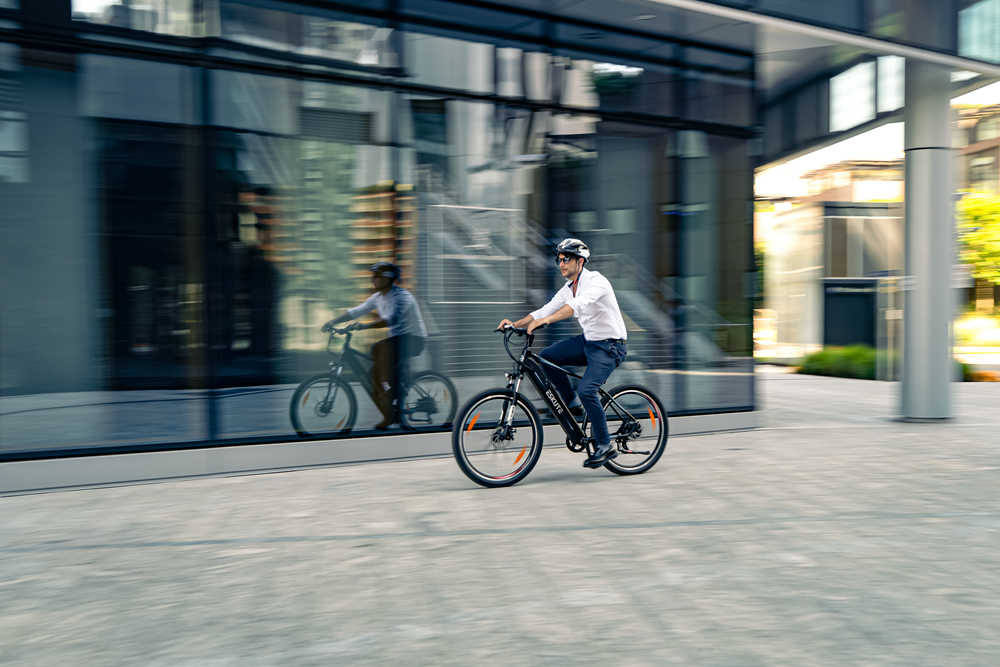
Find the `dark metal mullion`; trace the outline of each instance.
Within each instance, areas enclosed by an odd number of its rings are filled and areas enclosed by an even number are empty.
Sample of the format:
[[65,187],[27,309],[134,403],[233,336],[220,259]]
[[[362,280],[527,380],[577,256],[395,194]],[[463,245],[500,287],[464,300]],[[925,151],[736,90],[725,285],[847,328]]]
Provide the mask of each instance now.
[[206,66],[198,68],[200,98],[201,170],[201,185],[202,281],[205,289],[202,297],[204,361],[206,373],[207,395],[206,406],[207,440],[214,443],[220,440],[221,433],[217,395],[220,388],[219,363],[218,354],[215,349],[217,317],[209,295],[221,286],[226,277],[220,275],[219,262],[215,262],[217,211],[214,141],[211,70]]
[[[687,234],[684,228],[684,218],[683,214],[685,178],[683,172],[684,164],[682,156],[679,130],[674,130],[674,155],[670,158],[672,162],[674,187],[672,222],[676,231],[674,235],[674,272],[677,277],[674,290],[676,305],[674,309],[675,319],[675,333],[673,343],[673,370],[678,371],[674,375],[674,397],[673,406],[675,410],[685,409],[687,401],[686,375],[682,372],[686,366],[686,350],[684,339],[687,324],[684,273],[685,268],[684,251]],[[687,107],[686,93],[687,89],[685,74],[681,72],[674,82],[675,113],[682,118],[686,115]],[[676,58],[682,59],[684,55],[683,47],[675,47]]]
[[[756,146],[756,150],[752,151],[747,157],[747,175],[750,197],[749,205],[750,209],[750,266],[754,269],[755,277],[759,268],[756,262],[756,250],[754,244],[755,218],[755,198],[754,193],[755,171],[756,167],[763,157],[765,150],[762,130],[757,138],[750,140],[748,146]],[[753,334],[754,326],[754,301],[752,297],[748,302],[749,318],[751,334],[750,345],[750,403],[753,410],[758,410],[757,393],[757,384],[755,372],[756,363]],[[751,92],[752,106],[754,115],[752,125],[757,128],[762,128],[765,121],[763,112],[764,108],[761,96],[761,91],[755,79]],[[762,297],[764,290],[764,276],[760,274],[758,282]],[[818,99],[821,92],[817,91],[816,107],[818,111],[820,105]]]

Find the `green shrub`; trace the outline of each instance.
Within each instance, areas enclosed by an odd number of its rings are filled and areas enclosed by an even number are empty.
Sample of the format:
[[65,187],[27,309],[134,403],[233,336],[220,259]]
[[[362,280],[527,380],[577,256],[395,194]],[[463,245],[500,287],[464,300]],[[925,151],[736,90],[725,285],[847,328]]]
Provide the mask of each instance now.
[[874,379],[876,368],[876,354],[874,349],[865,345],[854,345],[846,347],[829,347],[807,356],[800,366],[798,373],[864,379]]
[[[798,370],[799,373],[806,374],[863,379],[876,379],[876,351],[871,347],[864,345],[854,345],[846,347],[827,347],[806,357],[802,362]],[[962,381],[972,381],[973,369],[967,364],[955,360],[958,373]]]

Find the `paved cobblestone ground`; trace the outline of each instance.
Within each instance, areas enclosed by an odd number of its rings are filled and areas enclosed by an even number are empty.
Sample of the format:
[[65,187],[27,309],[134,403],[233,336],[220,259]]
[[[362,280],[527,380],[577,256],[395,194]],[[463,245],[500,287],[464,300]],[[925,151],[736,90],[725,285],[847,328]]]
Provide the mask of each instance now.
[[582,469],[579,455],[547,448],[531,478],[507,490],[481,490],[466,480],[448,458],[0,498],[0,665],[274,665],[405,664],[990,665],[1000,663],[1000,435],[1000,384],[956,384],[957,419],[940,425],[892,422],[897,388],[891,384],[766,373],[759,382],[767,425],[757,431],[674,438],[657,469],[631,479]]

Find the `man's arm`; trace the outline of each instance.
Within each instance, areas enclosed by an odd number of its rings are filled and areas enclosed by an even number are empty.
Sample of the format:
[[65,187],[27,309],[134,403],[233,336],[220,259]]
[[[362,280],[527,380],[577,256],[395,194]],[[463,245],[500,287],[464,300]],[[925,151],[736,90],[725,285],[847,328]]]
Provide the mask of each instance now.
[[[528,326],[532,322],[543,319],[559,311],[566,302],[569,291],[567,287],[563,287],[557,292],[549,302],[537,310],[532,312],[515,322],[505,319],[501,321],[497,328],[498,330],[508,325],[520,328]],[[568,316],[558,318],[563,319],[572,315],[572,310]]]
[[553,313],[545,317],[535,320],[534,318],[527,326],[527,330],[529,334],[539,327],[567,319],[575,315],[573,310],[568,304],[562,306]]
[[336,324],[347,320],[354,319],[374,309],[374,294],[357,306],[347,310],[340,315],[331,320],[324,325],[324,328],[329,328]]

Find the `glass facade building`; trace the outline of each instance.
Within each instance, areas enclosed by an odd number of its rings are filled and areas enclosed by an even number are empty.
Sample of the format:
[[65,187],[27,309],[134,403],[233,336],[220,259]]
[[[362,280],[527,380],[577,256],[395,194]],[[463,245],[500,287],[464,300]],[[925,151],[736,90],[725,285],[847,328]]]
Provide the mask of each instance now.
[[[583,237],[594,250],[593,266],[613,281],[630,333],[628,359],[611,382],[641,381],[657,390],[673,415],[744,411],[754,408],[752,368],[752,171],[756,112],[753,49],[707,44],[516,7],[423,0],[339,3],[167,0],[146,3],[45,0],[0,9],[0,264],[4,288],[0,319],[0,457],[9,460],[72,454],[279,441],[296,437],[287,412],[295,384],[328,364],[323,322],[362,300],[371,290],[367,266],[389,259],[403,266],[402,284],[414,293],[431,336],[415,367],[437,369],[452,378],[462,399],[501,382],[509,362],[492,330],[502,317],[520,317],[547,300],[561,282],[552,258],[553,243],[566,236]],[[360,391],[362,405],[355,436],[379,416]],[[542,334],[543,343],[576,331],[567,321]],[[362,350],[379,337],[373,330],[355,338]]]

